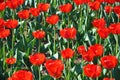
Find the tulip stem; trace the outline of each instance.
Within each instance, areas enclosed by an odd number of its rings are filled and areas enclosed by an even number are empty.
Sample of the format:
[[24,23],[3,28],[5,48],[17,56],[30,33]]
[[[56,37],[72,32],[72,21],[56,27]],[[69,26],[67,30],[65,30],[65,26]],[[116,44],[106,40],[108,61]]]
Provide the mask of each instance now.
[[100,38],[99,41],[100,39],[99,43],[100,45],[102,41],[101,36]]
[[118,36],[116,35],[115,34],[116,38],[116,53],[117,55],[118,47]]
[[[84,80],[85,74],[84,76],[84,71],[82,71],[82,79]],[[81,64],[83,68],[85,62],[84,62],[83,58]]]
[[74,40],[72,40],[72,49],[74,49]]
[[10,75],[8,76],[11,76],[13,68],[13,65],[11,65],[10,68]]
[[43,25],[45,26],[46,21],[45,17],[46,17],[45,13],[43,11]]
[[54,25],[54,52],[55,54],[56,47],[55,43],[56,45],[55,41],[56,39],[56,35],[55,32],[56,34],[55,27]]
[[3,54],[2,52],[3,56],[4,59],[3,60],[3,69],[5,69],[5,61],[6,57],[5,48],[5,41],[3,39]]
[[96,45],[98,41],[97,36],[98,38],[98,36],[96,33],[95,37],[96,35]]
[[68,27],[70,27],[70,21],[69,17],[70,13],[68,13]]
[[118,24],[120,20],[118,17]]
[[39,0],[37,0],[37,3],[39,3]]
[[24,32],[25,38],[26,38],[28,34],[27,30],[28,32],[27,21],[28,20],[25,20],[24,25]]
[[43,80],[41,78],[40,67],[39,65],[38,68],[39,80]]
[[10,56],[14,55],[14,29],[12,29],[12,54]]
[[99,80],[97,76],[96,80]]
[[38,40],[38,52],[40,52],[41,40]]
[[70,69],[69,71],[70,67],[70,63],[68,58],[66,64],[67,71],[66,80],[70,80]]
[[56,0],[53,0],[53,5],[55,8],[56,4]]
[[68,49],[69,47],[69,38],[68,40]]
[[82,27],[82,5],[80,5],[80,27]]
[[54,80],[58,80],[60,79],[54,78]]
[[15,16],[15,11],[13,9],[13,13],[12,17],[14,20]]
[[112,70],[108,71],[110,72],[110,79],[112,79]]

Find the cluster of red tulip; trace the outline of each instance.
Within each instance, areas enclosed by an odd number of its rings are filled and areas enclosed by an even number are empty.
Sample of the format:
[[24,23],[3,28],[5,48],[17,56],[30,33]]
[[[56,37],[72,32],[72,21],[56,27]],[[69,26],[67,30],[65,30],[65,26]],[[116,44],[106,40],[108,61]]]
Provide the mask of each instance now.
[[107,38],[110,33],[115,34],[120,34],[120,28],[119,30],[120,24],[120,23],[112,23],[108,26],[110,27],[106,27],[106,20],[105,22],[104,18],[100,18],[102,19],[96,19],[92,22],[94,27],[98,28],[97,29],[97,31],[100,37],[104,39]]
[[[83,68],[84,75],[90,78],[98,78],[102,73],[102,69],[104,68],[109,70],[110,71],[117,66],[118,62],[118,60],[116,56],[114,55],[108,54],[110,55],[104,55],[104,46],[101,44],[95,43],[97,44],[91,45],[87,48],[86,46],[82,45],[78,46],[76,50],[72,48],[69,46],[60,51],[60,55],[61,55],[63,59],[68,60],[70,59],[77,53],[82,56],[82,60],[86,62],[86,63]],[[29,56],[29,61],[32,65],[37,66],[44,65],[49,75],[53,77],[54,78],[60,78],[62,75],[62,73],[66,66],[65,65],[66,63],[59,59],[48,59],[45,54],[39,51],[30,55]],[[111,34],[115,35],[120,34],[120,22],[112,23],[109,25],[107,25],[105,18],[96,18],[92,21],[91,22],[92,24],[95,28],[100,38],[105,39]],[[24,20],[28,19],[31,17],[37,17],[39,16],[41,12],[47,12],[50,8],[50,4],[48,3],[38,3],[36,8],[33,7],[28,9],[25,9],[18,11],[16,15],[17,15],[19,19]],[[16,26],[17,28],[19,24],[19,20],[15,19],[16,18],[4,20],[3,18],[0,18],[0,38],[3,39],[9,37],[12,29],[16,29]],[[102,3],[110,4],[114,4],[116,2],[120,2],[120,0],[93,0],[95,1],[87,0],[73,0],[73,3],[77,4],[75,5],[77,6],[85,4],[87,4],[91,10],[95,10],[96,11],[100,9]],[[35,76],[34,75],[32,72],[33,71],[23,70],[19,70],[15,72],[14,72],[11,77],[8,78],[8,80],[33,80]],[[60,29],[58,34],[59,34],[61,38],[68,40],[75,40],[77,37],[77,32],[78,34],[76,27],[69,27],[69,26],[62,29]],[[4,11],[6,7],[7,8],[8,8],[14,11],[16,11],[14,10],[26,2],[23,0],[9,0],[3,1],[5,0],[0,0],[0,11]],[[113,7],[109,5],[108,6],[104,6],[105,13],[108,14],[114,13],[120,18],[120,5]],[[46,23],[54,26],[55,25],[60,21],[60,18],[58,14],[53,14],[51,15],[46,17]],[[47,34],[48,33],[43,30],[42,29],[40,30],[36,30],[31,33],[34,38],[38,40],[44,39]],[[71,12],[73,8],[73,4],[69,3],[67,3],[62,5],[61,5],[58,7],[60,12],[62,13],[66,13],[66,14]],[[6,64],[11,65],[15,65],[13,64],[17,63],[16,57],[15,59],[13,55],[12,57],[6,58]],[[111,78],[106,77],[102,79],[105,80],[113,80],[115,79],[111,77]],[[96,57],[98,60],[97,64],[94,64],[94,61]]]

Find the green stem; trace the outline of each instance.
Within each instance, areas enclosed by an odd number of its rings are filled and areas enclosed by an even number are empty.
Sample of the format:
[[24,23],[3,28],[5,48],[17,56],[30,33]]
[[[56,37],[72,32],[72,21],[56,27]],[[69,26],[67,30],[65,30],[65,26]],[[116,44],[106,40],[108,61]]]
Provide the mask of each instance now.
[[96,39],[96,45],[98,42],[97,36],[99,36],[97,34],[95,35]]
[[[13,54],[14,56],[14,29],[12,29],[12,55],[11,53],[10,58]],[[15,10],[13,10],[13,14],[12,17],[14,20],[15,16]]]
[[3,56],[3,69],[5,69],[5,61],[6,57],[5,48],[5,43],[3,39],[3,54],[2,52]]
[[60,80],[58,78],[54,78],[54,80]]
[[99,80],[99,77],[97,77],[96,80]]
[[27,37],[28,33],[27,21],[28,20],[25,20],[24,25],[24,31],[25,39]]
[[99,44],[101,44],[102,39],[100,37]]
[[110,24],[111,13],[112,14],[110,11],[109,15],[106,16],[108,17],[107,20],[108,21],[107,26],[111,25]]
[[66,66],[67,69],[65,70],[67,70],[66,73],[67,71],[66,80],[70,80],[70,70],[69,70],[71,66],[70,63],[69,59],[67,59]]
[[72,42],[72,49],[74,49],[74,40],[70,41]]
[[38,68],[39,80],[43,80],[41,78],[40,67],[39,65]]
[[12,54],[10,56],[14,55],[14,29],[12,29]]
[[67,44],[69,49],[69,38],[68,40],[68,43]]
[[13,13],[12,18],[15,19],[15,10],[13,10]]
[[55,39],[56,41],[56,36],[55,25],[54,27],[54,54],[56,51],[56,44]]
[[39,43],[38,48],[38,52],[40,52],[41,40],[38,40],[38,45]]
[[100,12],[96,11],[96,18],[98,18],[99,13]]
[[13,65],[11,65],[10,68],[10,77],[12,75],[13,67]]
[[110,72],[110,79],[112,79],[112,70],[108,71]]
[[2,13],[0,13],[0,18],[2,18]]
[[[84,76],[84,71],[82,69],[82,79],[84,80],[85,74]],[[84,64],[84,60],[82,58],[82,64],[81,62],[83,68]]]
[[67,0],[64,0],[64,5],[66,1]]
[[37,0],[37,3],[39,3],[39,0]]
[[118,18],[118,24],[120,22],[120,18]]
[[82,5],[80,5],[80,27],[82,27]]
[[53,5],[56,9],[56,3],[57,5],[56,1],[57,0],[53,0]]
[[116,49],[115,53],[117,54],[118,50],[118,36],[116,35],[115,34],[116,38]]
[[69,17],[70,13],[68,13],[68,27],[70,27],[70,21]]
[[90,80],[93,80],[91,77]]
[[45,26],[46,22],[45,16],[46,17],[45,13],[43,11],[43,26]]

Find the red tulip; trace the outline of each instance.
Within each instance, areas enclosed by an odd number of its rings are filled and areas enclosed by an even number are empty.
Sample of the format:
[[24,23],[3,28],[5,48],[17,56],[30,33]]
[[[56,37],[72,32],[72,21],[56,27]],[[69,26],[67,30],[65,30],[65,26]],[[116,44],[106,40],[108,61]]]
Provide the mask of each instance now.
[[28,19],[30,15],[29,12],[29,10],[23,10],[18,12],[18,17],[22,19]]
[[75,28],[73,27],[71,28],[65,28],[61,30],[60,31],[60,36],[67,39],[74,39],[76,36],[76,32],[77,32]]
[[93,10],[99,10],[100,6],[100,2],[98,1],[93,1],[95,2],[90,2],[88,3],[89,7]]
[[79,5],[84,4],[84,1],[83,0],[73,0],[74,2],[75,3],[77,4],[75,5]]
[[39,3],[38,6],[39,11],[41,11],[45,12],[50,8],[50,4],[48,3]]
[[30,71],[24,70],[19,70],[13,74],[12,77],[8,78],[10,80],[33,80],[33,75]]
[[107,38],[110,33],[109,29],[107,28],[99,28],[97,31],[100,37],[103,39]]
[[106,13],[108,14],[112,11],[112,7],[110,6],[105,6],[104,8]]
[[18,5],[18,0],[7,0],[6,2],[7,6],[11,9],[15,9],[18,8],[19,4]]
[[72,49],[68,48],[66,49],[61,51],[62,57],[66,59],[72,58],[74,54],[74,51]]
[[6,3],[4,2],[2,3],[0,3],[0,11],[3,11],[6,7]]
[[4,2],[4,0],[0,0],[0,3]]
[[119,16],[120,16],[120,6],[115,6],[113,10],[114,10],[115,13]]
[[12,65],[16,63],[16,58],[12,57],[8,58],[6,58],[6,63]]
[[54,60],[50,59],[46,61],[45,66],[50,76],[57,78],[60,78],[62,74],[63,68],[64,70],[64,65],[61,60]]
[[90,62],[93,61],[94,57],[97,57],[102,55],[104,50],[102,45],[98,44],[97,44],[90,46],[88,49],[87,51],[84,46],[79,46],[77,49],[79,54],[81,54],[83,59],[86,61]]
[[6,80],[12,80],[12,78],[10,77]]
[[107,77],[102,80],[116,80],[114,78],[110,79],[112,78],[107,78]]
[[0,38],[5,38],[9,36],[10,34],[10,30],[8,29],[2,29],[4,30],[0,31]]
[[99,28],[104,28],[106,24],[106,20],[105,22],[104,18],[100,18],[102,19],[94,19],[92,23],[94,27]]
[[59,7],[60,11],[65,13],[69,13],[72,9],[72,4],[68,3],[60,6]]
[[17,20],[13,20],[9,19],[5,24],[7,28],[13,29],[17,27],[18,25],[18,21]]
[[0,31],[2,31],[6,29],[2,26],[0,26]]
[[118,63],[118,58],[117,60],[116,56],[108,55],[110,56],[105,56],[101,58],[101,63],[104,68],[109,69],[115,68]]
[[22,5],[25,1],[26,0],[18,0],[18,5]]
[[57,23],[59,20],[59,16],[55,14],[56,15],[52,15],[46,18],[46,22],[53,25]]
[[32,33],[33,37],[37,39],[41,39],[45,37],[45,32],[41,30],[36,30],[38,31],[35,31]]
[[30,10],[29,10],[32,15],[36,17],[39,16],[39,12],[40,13],[38,8],[30,8]]
[[44,63],[46,59],[45,55],[43,54],[45,53],[36,53],[34,54],[29,56],[29,61],[34,65],[40,65]]
[[78,46],[77,50],[79,54],[83,55],[86,51],[85,46],[81,45],[82,46]]
[[18,6],[22,5],[24,2],[24,0],[6,0],[6,2],[7,6],[11,9],[15,9],[19,7]]
[[99,1],[101,3],[105,1],[103,0],[96,0],[94,1]]
[[89,50],[91,50],[96,57],[101,56],[103,53],[104,49],[102,45],[100,44],[96,44],[91,46],[90,45]]
[[92,50],[88,50],[87,52],[82,53],[82,58],[86,61],[90,62],[93,61],[93,60],[95,56],[94,52]]
[[1,27],[5,26],[5,22],[4,19],[0,18],[0,27]]
[[120,2],[120,0],[115,0],[116,2]]
[[120,34],[120,23],[112,23],[114,24],[110,24],[109,29],[112,34]]
[[115,2],[115,0],[106,0],[104,1],[110,4],[116,3]]
[[90,0],[73,0],[73,2],[77,5],[85,4],[86,3],[90,2]]
[[102,71],[102,68],[98,65],[90,64],[86,64],[88,65],[84,66],[84,74],[89,77],[92,78],[94,78],[99,77]]

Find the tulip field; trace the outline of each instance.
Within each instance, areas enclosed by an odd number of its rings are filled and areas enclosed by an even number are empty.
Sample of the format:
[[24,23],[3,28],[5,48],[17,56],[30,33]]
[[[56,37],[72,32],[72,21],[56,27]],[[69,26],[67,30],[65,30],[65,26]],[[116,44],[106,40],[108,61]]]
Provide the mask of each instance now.
[[120,0],[0,0],[0,80],[120,80]]

